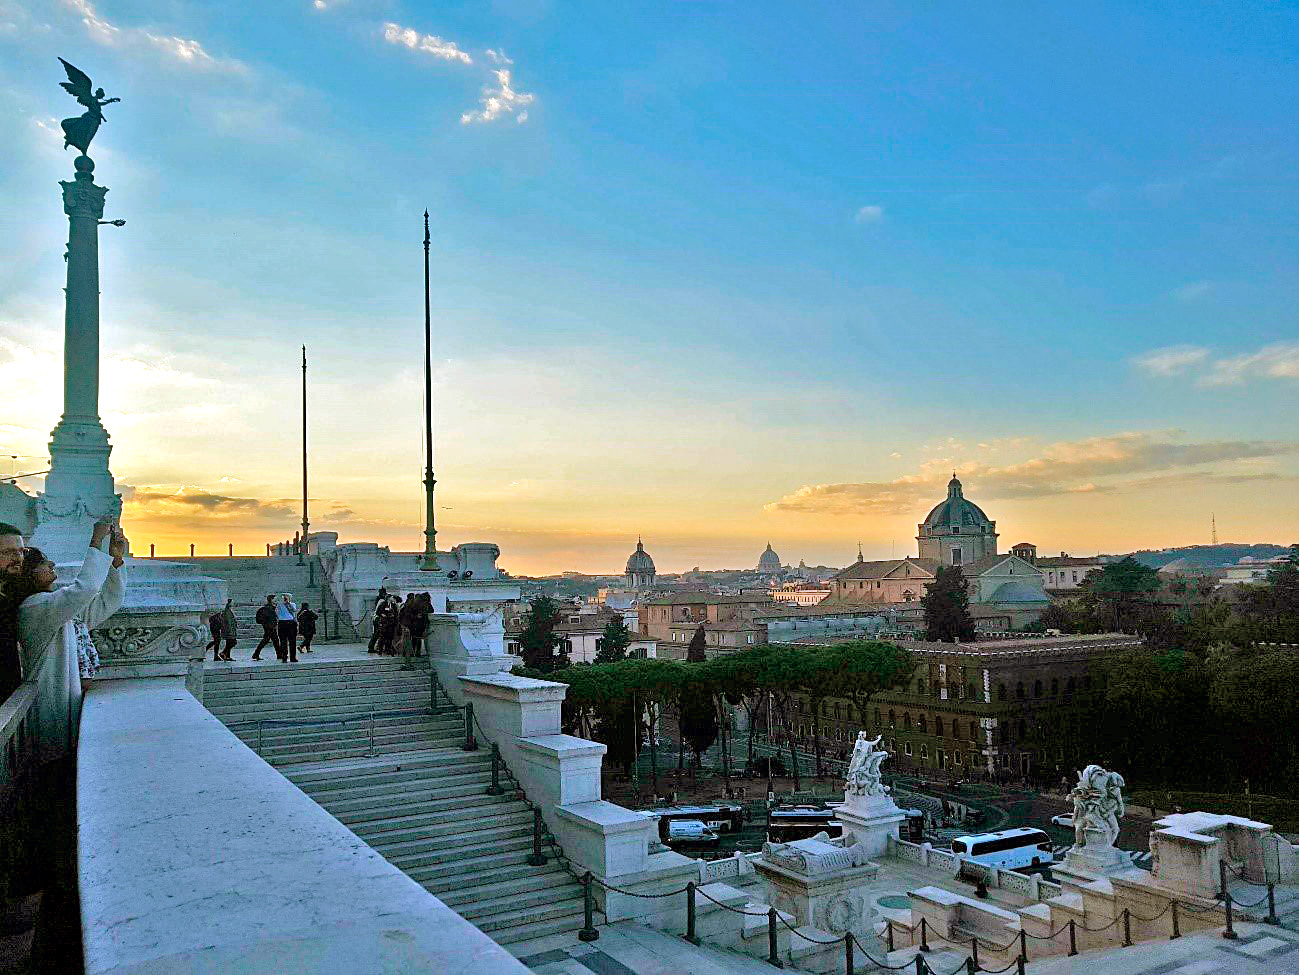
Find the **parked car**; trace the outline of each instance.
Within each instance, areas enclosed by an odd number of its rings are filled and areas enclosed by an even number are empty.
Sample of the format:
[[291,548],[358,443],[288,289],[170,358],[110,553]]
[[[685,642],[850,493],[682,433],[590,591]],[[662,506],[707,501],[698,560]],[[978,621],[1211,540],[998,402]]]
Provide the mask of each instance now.
[[699,820],[678,819],[668,821],[666,842],[670,846],[677,844],[684,845],[702,845],[717,846],[720,841],[719,835],[703,822]]
[[1051,823],[1055,826],[1068,829],[1072,829],[1074,825],[1072,814],[1062,814],[1051,817]]

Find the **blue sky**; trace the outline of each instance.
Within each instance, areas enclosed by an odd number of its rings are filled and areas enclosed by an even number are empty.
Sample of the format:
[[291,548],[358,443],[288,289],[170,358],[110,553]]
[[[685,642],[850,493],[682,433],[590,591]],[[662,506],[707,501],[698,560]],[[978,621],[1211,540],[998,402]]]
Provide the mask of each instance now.
[[922,5],[559,4],[538,0],[456,5],[336,0],[211,4],[114,0],[0,0],[0,335],[14,403],[0,435],[13,453],[38,459],[57,414],[63,224],[55,182],[71,173],[56,124],[76,107],[57,86],[61,54],[118,97],[92,149],[111,212],[129,225],[103,234],[105,415],[137,540],[255,550],[296,521],[296,346],[306,341],[313,359],[313,523],[353,539],[419,544],[420,213],[432,212],[441,541],[496,540],[515,571],[616,569],[640,532],[663,569],[752,563],[769,537],[788,561],[845,563],[862,539],[871,555],[901,554],[954,467],[1011,541],[1083,552],[1205,541],[1210,510],[1225,538],[1287,542],[1296,537],[1294,415],[1299,393],[1295,4]]

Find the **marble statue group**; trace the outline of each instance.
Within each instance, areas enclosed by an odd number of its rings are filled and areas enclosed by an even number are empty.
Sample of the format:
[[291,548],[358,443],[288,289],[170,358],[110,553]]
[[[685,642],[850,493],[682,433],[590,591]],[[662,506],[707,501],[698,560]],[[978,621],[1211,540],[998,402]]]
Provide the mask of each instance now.
[[1120,773],[1108,771],[1094,763],[1078,773],[1078,782],[1070,794],[1074,804],[1073,821],[1076,845],[1081,848],[1087,845],[1086,831],[1090,829],[1102,832],[1105,836],[1104,846],[1113,846],[1119,835],[1119,821],[1126,811],[1121,790],[1126,784]]
[[863,730],[858,735],[849,763],[846,775],[845,790],[849,795],[868,796],[887,794],[882,782],[880,767],[890,754],[879,746],[883,736],[871,740]]

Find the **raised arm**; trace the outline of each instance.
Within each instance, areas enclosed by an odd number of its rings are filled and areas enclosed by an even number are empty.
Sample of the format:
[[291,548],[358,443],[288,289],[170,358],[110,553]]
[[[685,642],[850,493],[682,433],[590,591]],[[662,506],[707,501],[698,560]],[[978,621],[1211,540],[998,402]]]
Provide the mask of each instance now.
[[[100,594],[112,568],[112,556],[92,545],[87,551],[85,559],[76,578],[71,584],[47,593],[37,593],[23,602],[18,611],[19,633],[26,674],[34,674],[45,651],[64,624],[85,611]],[[119,591],[116,604],[120,605],[121,596]]]

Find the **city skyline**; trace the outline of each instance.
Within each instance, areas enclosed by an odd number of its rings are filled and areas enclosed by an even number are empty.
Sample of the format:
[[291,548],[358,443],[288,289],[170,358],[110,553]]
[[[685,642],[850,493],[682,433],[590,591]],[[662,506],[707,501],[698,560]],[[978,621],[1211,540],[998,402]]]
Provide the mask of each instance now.
[[312,354],[312,527],[411,551],[420,548],[421,210],[433,211],[439,543],[495,541],[513,573],[618,572],[640,533],[662,571],[752,565],[768,540],[787,563],[834,564],[915,553],[914,531],[955,470],[1010,544],[1087,554],[1208,542],[1211,512],[1223,541],[1288,543],[1296,535],[1294,410],[1299,386],[1294,250],[1295,71],[1279,38],[1293,35],[1294,11],[1048,11],[1013,18],[953,8],[917,15],[865,3],[791,28],[720,11],[562,14],[544,3],[504,3],[476,12],[319,0],[219,19],[195,3],[146,14],[137,2],[0,2],[0,112],[17,137],[0,184],[0,379],[11,394],[0,440],[17,471],[41,470],[60,407],[63,224],[55,181],[72,171],[59,134],[58,53],[122,96],[95,144],[97,173],[124,228],[103,230],[103,414],[135,552],[257,552],[298,525],[298,344]]

